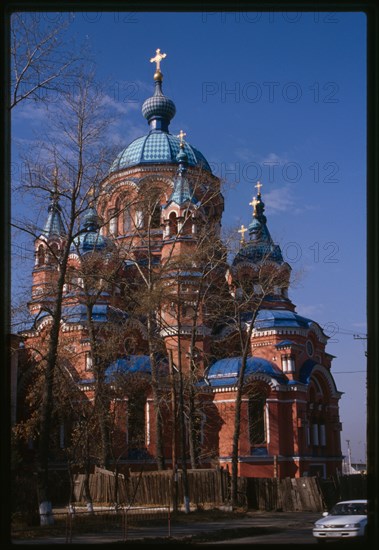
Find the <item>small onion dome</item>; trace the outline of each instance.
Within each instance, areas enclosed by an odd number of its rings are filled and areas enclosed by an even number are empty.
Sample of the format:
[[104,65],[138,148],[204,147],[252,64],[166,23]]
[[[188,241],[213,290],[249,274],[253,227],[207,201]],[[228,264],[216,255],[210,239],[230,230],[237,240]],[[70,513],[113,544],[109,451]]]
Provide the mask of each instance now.
[[184,152],[184,147],[180,147],[180,150],[176,157],[176,161],[177,160],[179,164],[187,164],[188,162],[188,157],[185,151]]
[[95,209],[93,208],[89,208],[83,217],[80,234],[74,239],[71,249],[81,255],[88,253],[87,252],[100,251],[108,249],[114,245],[111,240],[100,234],[100,220]]
[[155,90],[154,95],[146,100],[145,101],[142,106],[142,114],[147,120],[152,130],[159,130],[167,132],[168,130],[168,126],[171,120],[175,115],[176,111],[176,107],[173,101],[165,96],[162,91],[160,78],[155,80]]
[[65,230],[64,225],[62,219],[62,211],[58,201],[54,196],[48,208],[48,215],[42,234],[46,237],[61,236],[65,235]]
[[82,227],[88,230],[98,229],[100,225],[100,222],[99,217],[95,209],[91,207],[86,212],[83,217],[83,220]]

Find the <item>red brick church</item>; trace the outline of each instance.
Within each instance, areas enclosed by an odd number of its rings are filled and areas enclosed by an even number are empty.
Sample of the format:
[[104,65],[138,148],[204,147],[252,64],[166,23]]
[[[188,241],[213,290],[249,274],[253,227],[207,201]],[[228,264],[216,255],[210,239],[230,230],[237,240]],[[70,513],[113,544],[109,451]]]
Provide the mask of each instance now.
[[[203,154],[187,141],[183,132],[176,136],[168,130],[176,111],[175,103],[163,94],[160,62],[164,56],[157,50],[154,94],[143,103],[142,113],[150,126],[147,134],[134,140],[120,152],[81,219],[81,226],[71,243],[64,289],[58,363],[80,398],[93,404],[99,383],[91,337],[96,330],[96,347],[101,342],[102,381],[109,391],[108,403],[114,423],[112,430],[113,455],[125,468],[155,469],[157,452],[157,394],[161,400],[160,413],[165,466],[169,468],[181,457],[180,442],[187,441],[186,459],[190,468],[189,404],[191,400],[196,428],[196,462],[199,467],[221,466],[230,468],[237,385],[242,362],[241,331],[249,335],[242,399],[238,459],[240,475],[251,477],[297,477],[307,475],[328,476],[341,469],[339,402],[340,396],[331,372],[332,356],[326,351],[327,337],[318,323],[298,313],[289,296],[291,267],[284,261],[280,247],[273,241],[268,228],[260,182],[252,204],[252,218],[240,230],[240,243],[234,253],[212,252],[212,242],[221,241],[221,226],[224,201],[218,180]],[[43,229],[36,240],[32,292],[29,309],[33,319],[30,328],[22,333],[26,349],[33,355],[49,338],[51,321],[50,306],[59,273],[57,260],[67,241],[67,230],[59,202],[59,172],[52,184],[52,197]],[[63,450],[70,440],[70,431],[78,420],[63,411],[57,422],[57,447]],[[98,282],[90,304],[82,265],[92,258],[92,276]],[[243,280],[252,294],[238,315],[232,314],[232,304],[243,300],[238,284]],[[276,282],[265,292],[258,278],[265,268],[276,274]],[[182,424],[173,410],[178,407],[183,395]],[[113,276],[108,278],[104,266],[108,266]],[[160,291],[151,294],[152,284]]]

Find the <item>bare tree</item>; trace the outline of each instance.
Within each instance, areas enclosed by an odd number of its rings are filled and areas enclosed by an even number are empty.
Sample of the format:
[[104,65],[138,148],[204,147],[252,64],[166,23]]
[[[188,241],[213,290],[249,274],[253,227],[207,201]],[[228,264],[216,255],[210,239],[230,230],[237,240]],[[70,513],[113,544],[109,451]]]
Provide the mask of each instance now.
[[[147,318],[149,342],[155,352],[157,345],[162,346],[164,339],[169,358],[169,365],[177,373],[172,377],[178,381],[178,389],[173,391],[178,403],[172,403],[172,416],[178,414],[180,452],[181,460],[185,510],[189,513],[189,503],[187,469],[188,443],[191,462],[195,467],[198,463],[198,453],[196,421],[196,387],[203,370],[198,364],[204,364],[204,356],[200,357],[196,342],[202,340],[205,327],[203,305],[212,285],[213,274],[225,260],[218,233],[218,224],[212,229],[206,225],[204,212],[207,207],[220,200],[220,189],[205,188],[205,175],[201,172],[187,177],[191,180],[188,189],[190,193],[188,208],[184,207],[178,225],[169,229],[169,239],[158,247],[154,239],[154,227],[155,213],[160,200],[158,191],[156,198],[150,189],[144,191],[143,210],[145,214],[145,223],[142,231],[137,231],[140,257],[133,260],[143,282],[139,290],[143,291],[138,300],[141,313]],[[157,441],[160,441],[159,427],[162,391],[158,369],[154,381],[154,367],[152,365],[152,383],[155,399],[156,423],[158,427]],[[202,197],[201,203],[203,214],[196,212],[190,197]],[[176,445],[175,430],[175,422],[172,422],[173,437],[172,444]],[[162,250],[161,256],[157,256],[157,248]],[[154,351],[150,356],[154,365]],[[183,329],[188,336],[183,337]],[[173,448],[173,458],[177,453]]]
[[11,19],[11,43],[10,47],[11,59],[11,95],[10,108],[12,109],[24,100],[31,99],[35,101],[56,101],[58,94],[65,93],[74,80],[70,80],[74,75],[77,68],[77,61],[83,56],[83,52],[79,55],[71,48],[66,45],[73,42],[67,40],[65,35],[74,17],[68,13],[61,13],[57,22],[49,23],[48,13],[26,12],[13,12]]
[[247,241],[241,240],[239,257],[240,263],[234,261],[227,273],[229,291],[224,297],[223,308],[226,313],[223,321],[233,328],[234,338],[234,344],[230,350],[238,355],[240,361],[236,387],[236,393],[234,409],[234,424],[232,448],[231,502],[236,507],[238,500],[238,467],[239,445],[241,426],[241,411],[242,397],[245,392],[256,393],[256,389],[246,377],[246,372],[248,359],[253,356],[252,336],[258,314],[268,298],[282,293],[282,289],[288,289],[290,268],[282,259],[277,257],[279,247],[271,242],[267,243],[258,243],[256,249],[254,241]]
[[[76,81],[74,90],[70,88],[56,107],[48,136],[39,148],[39,158],[25,159],[29,170],[29,177],[26,186],[36,199],[53,191],[55,203],[59,200],[62,206],[62,214],[65,218],[65,233],[59,250],[50,245],[48,239],[46,243],[48,254],[54,258],[57,270],[46,290],[49,300],[41,298],[42,307],[51,318],[51,326],[45,352],[41,356],[41,362],[43,366],[44,380],[39,411],[39,430],[37,459],[41,521],[50,521],[51,502],[49,496],[49,485],[48,470],[53,400],[53,387],[56,374],[65,284],[71,246],[79,229],[79,220],[83,212],[87,208],[93,183],[99,181],[108,161],[103,145],[105,132],[110,121],[109,113],[105,114],[102,94],[99,86],[95,86],[93,75],[83,71]],[[22,220],[14,221],[13,225],[39,240],[41,234],[32,223]]]

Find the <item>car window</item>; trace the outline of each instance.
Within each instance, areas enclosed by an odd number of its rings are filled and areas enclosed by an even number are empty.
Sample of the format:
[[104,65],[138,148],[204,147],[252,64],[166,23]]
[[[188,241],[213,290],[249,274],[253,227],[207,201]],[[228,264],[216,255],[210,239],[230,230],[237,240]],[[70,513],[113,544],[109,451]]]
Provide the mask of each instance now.
[[364,503],[345,503],[341,504],[337,504],[330,510],[330,515],[363,515],[367,514],[367,505]]

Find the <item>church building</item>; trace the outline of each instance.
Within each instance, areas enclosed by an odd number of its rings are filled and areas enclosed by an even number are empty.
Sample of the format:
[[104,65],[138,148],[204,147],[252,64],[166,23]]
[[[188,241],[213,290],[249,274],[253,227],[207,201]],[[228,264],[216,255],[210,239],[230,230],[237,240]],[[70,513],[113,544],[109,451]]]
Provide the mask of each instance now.
[[[64,397],[80,403],[81,412],[100,403],[100,393],[107,396],[108,439],[111,459],[126,469],[157,469],[157,455],[168,470],[185,458],[188,468],[231,467],[238,389],[241,382],[238,464],[239,475],[249,477],[294,477],[317,475],[325,477],[342,470],[339,409],[340,395],[332,375],[332,356],[326,350],[328,338],[316,321],[302,316],[290,299],[291,266],[284,260],[280,246],[272,239],[268,226],[262,184],[257,181],[250,219],[240,229],[235,250],[224,242],[221,232],[224,203],[220,179],[213,173],[205,156],[187,141],[185,133],[171,134],[169,128],[176,111],[175,103],[163,93],[163,76],[160,65],[166,55],[157,50],[155,56],[154,93],[142,104],[142,114],[149,126],[147,133],[131,142],[118,154],[98,188],[93,191],[79,230],[71,241],[64,284],[57,364],[65,382],[75,387],[74,398]],[[59,260],[67,243],[67,229],[60,204],[58,171],[52,184],[52,196],[43,230],[35,242],[35,261],[29,310],[34,322],[22,335],[25,347],[37,361],[36,351],[50,339],[51,305],[59,276]],[[67,405],[57,417],[57,456],[62,457],[79,421]]]

